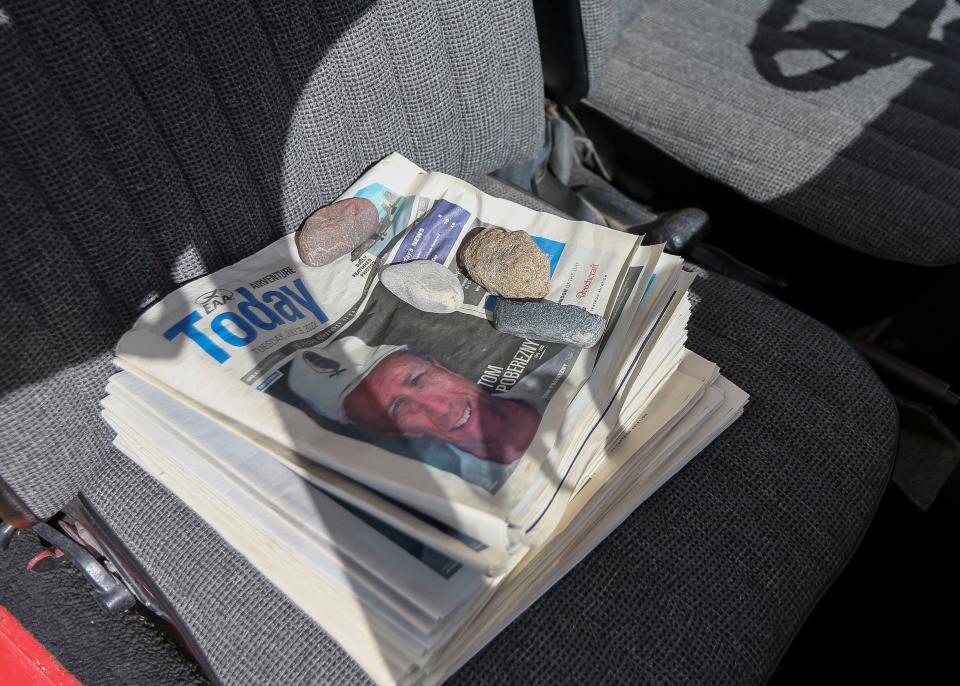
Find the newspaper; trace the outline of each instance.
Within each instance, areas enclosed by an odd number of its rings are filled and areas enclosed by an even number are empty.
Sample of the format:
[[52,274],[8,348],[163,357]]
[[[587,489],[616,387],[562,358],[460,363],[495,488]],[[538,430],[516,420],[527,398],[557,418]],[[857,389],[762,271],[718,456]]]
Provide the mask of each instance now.
[[[393,154],[364,174],[341,198],[363,198],[376,208],[380,229],[358,249],[321,268],[302,263],[291,235],[244,260],[176,290],[145,312],[117,346],[118,373],[110,379],[101,415],[116,432],[115,446],[173,492],[340,644],[378,684],[439,684],[582,558],[643,501],[740,415],[748,396],[720,375],[718,366],[685,349],[692,276],[679,259],[630,235],[541,213],[489,196],[455,178],[425,171]],[[496,297],[468,279],[456,263],[459,247],[472,231],[489,226],[529,232],[551,261],[550,301],[579,305],[609,320],[602,342],[588,350],[505,335],[489,319]],[[458,276],[465,303],[453,314],[426,314],[395,298],[378,280],[382,266],[415,259],[432,259]]]
[[[426,515],[489,548],[509,554],[525,543],[524,534],[560,486],[555,475],[569,473],[576,451],[570,448],[585,426],[641,366],[644,342],[668,321],[683,292],[679,260],[662,257],[660,248],[642,246],[638,237],[541,213],[488,195],[454,177],[424,171],[396,153],[368,170],[341,198],[365,197],[376,205],[384,230],[364,251],[318,268],[303,265],[290,235],[238,263],[181,287],[147,310],[117,345],[118,364],[166,390],[309,478],[315,464],[362,484],[378,494]],[[459,245],[472,230],[488,226],[527,231],[551,259],[550,301],[577,304],[609,319],[607,338],[591,350],[518,338],[496,331],[488,321],[495,298],[461,273],[456,262]],[[396,298],[378,282],[383,264],[429,258],[451,269],[462,282],[465,303],[456,313],[440,315],[419,311]],[[571,423],[566,410],[579,396],[591,409]],[[580,394],[590,377],[589,395]],[[373,496],[359,507],[372,507]]]

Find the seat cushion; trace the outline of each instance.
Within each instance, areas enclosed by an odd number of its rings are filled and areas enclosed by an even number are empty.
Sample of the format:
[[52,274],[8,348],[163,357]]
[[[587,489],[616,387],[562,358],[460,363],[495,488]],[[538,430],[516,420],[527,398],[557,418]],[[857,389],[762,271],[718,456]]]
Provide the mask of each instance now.
[[[601,79],[591,82],[590,103],[696,171],[727,184],[748,197],[836,241],[880,257],[925,265],[960,262],[960,58],[960,13],[954,3],[905,0],[812,0],[791,3],[767,0],[633,0],[633,19],[606,32],[606,41],[594,41],[593,54],[601,60],[612,35],[623,30]],[[584,0],[584,5],[609,5],[611,0]],[[585,23],[597,12],[584,13]]]
[[[863,361],[832,331],[778,301],[723,277],[703,272],[695,283],[689,347],[720,364],[725,374],[752,395],[743,417],[640,508],[599,547],[456,675],[452,683],[659,683],[668,682],[762,683],[810,610],[855,549],[886,486],[896,441],[897,417],[891,397]],[[103,471],[83,489],[90,503],[146,570],[187,625],[217,676],[226,683],[362,683],[365,675],[331,639],[175,497],[122,456],[112,451]],[[489,178],[479,183],[484,189],[519,201],[523,195]]]

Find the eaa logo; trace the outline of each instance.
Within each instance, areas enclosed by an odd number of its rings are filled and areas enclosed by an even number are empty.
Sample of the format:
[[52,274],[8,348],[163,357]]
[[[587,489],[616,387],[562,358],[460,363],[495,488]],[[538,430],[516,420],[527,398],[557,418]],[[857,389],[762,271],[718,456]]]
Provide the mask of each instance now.
[[323,356],[311,350],[308,350],[303,353],[303,360],[313,371],[319,374],[324,374],[329,378],[335,378],[347,371],[346,368],[342,367],[339,362]]
[[203,308],[205,314],[209,314],[221,306],[232,300],[234,296],[233,292],[225,289],[215,289],[207,293],[202,294],[195,299],[195,303]]

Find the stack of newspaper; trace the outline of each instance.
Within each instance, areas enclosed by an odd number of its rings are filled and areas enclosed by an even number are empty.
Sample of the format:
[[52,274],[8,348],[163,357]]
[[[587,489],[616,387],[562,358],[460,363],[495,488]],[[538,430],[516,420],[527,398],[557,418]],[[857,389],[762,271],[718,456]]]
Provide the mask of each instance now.
[[[117,433],[116,446],[185,502],[324,629],[379,683],[437,683],[457,669],[589,552],[641,503],[741,414],[748,396],[719,374],[717,366],[684,348],[692,274],[659,246],[643,246],[635,236],[542,213],[487,195],[457,178],[424,171],[396,153],[373,167],[341,196],[367,198],[376,206],[382,229],[364,248],[320,268],[304,265],[290,235],[225,269],[185,285],[148,309],[116,346],[117,373],[109,382],[102,415]],[[552,279],[548,300],[579,305],[609,320],[604,339],[589,350],[498,333],[489,320],[495,298],[458,271],[456,253],[468,231],[490,226],[528,232],[550,259]],[[453,314],[423,313],[395,297],[378,282],[382,265],[418,259],[435,260],[459,276],[465,303]]]

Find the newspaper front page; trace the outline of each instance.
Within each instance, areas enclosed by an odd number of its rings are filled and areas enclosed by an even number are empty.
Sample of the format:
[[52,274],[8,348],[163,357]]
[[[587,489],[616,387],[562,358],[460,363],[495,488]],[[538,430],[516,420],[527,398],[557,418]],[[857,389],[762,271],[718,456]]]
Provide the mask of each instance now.
[[[612,336],[622,315],[632,325],[661,250],[641,246],[637,237],[537,212],[488,195],[451,176],[426,172],[396,153],[373,167],[345,192],[342,198],[365,198],[376,206],[384,231],[360,253],[318,268],[300,262],[292,234],[231,266],[181,287],[145,312],[117,346],[118,364],[188,399],[276,456],[292,451],[502,551],[517,547],[509,528],[523,524],[524,512],[516,506],[531,495],[557,487],[551,481],[568,456],[554,451],[565,413],[604,352],[604,342],[590,350],[520,338],[498,332],[487,320],[495,299],[458,270],[457,253],[464,238],[481,226],[527,231],[549,257],[552,278],[548,301],[577,304],[608,319]],[[464,305],[452,314],[427,314],[399,300],[378,282],[382,265],[416,259],[433,259],[459,276],[464,292]]]
[[[659,246],[642,246],[638,237],[541,213],[486,194],[453,177],[424,171],[399,155],[391,155],[362,176],[340,197],[364,200],[377,212],[379,232],[351,254],[320,268],[303,264],[292,235],[231,266],[181,287],[145,312],[117,346],[117,363],[123,370],[109,381],[102,415],[117,432],[116,446],[178,496],[337,641],[379,684],[437,683],[471,656],[588,552],[636,507],[741,413],[747,395],[720,376],[716,365],[684,349],[693,275]],[[496,298],[468,278],[456,262],[460,246],[473,231],[486,227],[527,231],[549,258],[551,275],[550,301],[581,306],[610,322],[601,343],[587,350],[502,334],[489,321]],[[456,274],[463,290],[464,304],[452,314],[425,314],[395,297],[378,280],[384,264],[431,259]]]

